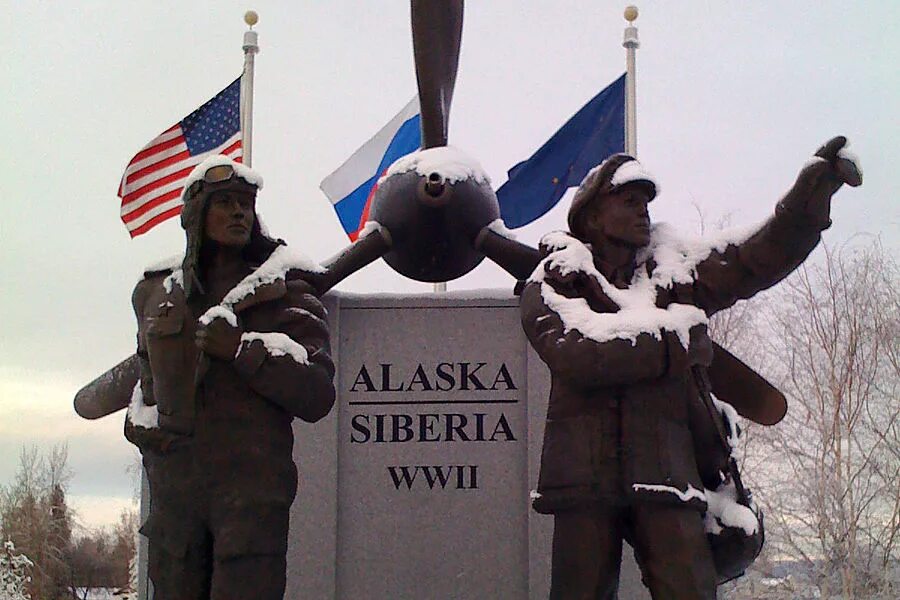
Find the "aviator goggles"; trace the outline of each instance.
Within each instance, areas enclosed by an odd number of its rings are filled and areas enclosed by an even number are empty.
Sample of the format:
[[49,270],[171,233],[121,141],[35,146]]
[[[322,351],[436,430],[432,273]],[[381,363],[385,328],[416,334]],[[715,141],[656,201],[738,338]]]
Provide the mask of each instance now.
[[236,174],[234,166],[227,164],[213,166],[207,169],[202,178],[192,183],[188,191],[190,196],[198,193],[204,184],[213,184],[226,182],[236,178]]

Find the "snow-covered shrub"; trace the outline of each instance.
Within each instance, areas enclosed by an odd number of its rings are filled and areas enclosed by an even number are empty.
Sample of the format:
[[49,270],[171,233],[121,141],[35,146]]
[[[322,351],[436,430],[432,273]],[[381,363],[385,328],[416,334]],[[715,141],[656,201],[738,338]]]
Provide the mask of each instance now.
[[16,552],[14,542],[6,541],[0,554],[0,600],[31,600],[26,588],[31,579],[30,574],[33,564],[25,555]]

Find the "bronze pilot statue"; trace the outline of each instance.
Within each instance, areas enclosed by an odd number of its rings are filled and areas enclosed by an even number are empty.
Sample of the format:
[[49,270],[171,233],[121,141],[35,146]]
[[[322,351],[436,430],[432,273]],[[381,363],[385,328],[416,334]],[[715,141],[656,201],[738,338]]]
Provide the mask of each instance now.
[[254,171],[223,156],[213,156],[195,168],[185,187],[181,220],[188,247],[182,264],[146,272],[132,296],[138,326],[137,349],[141,378],[132,395],[125,426],[126,437],[140,448],[150,487],[150,514],[141,531],[150,539],[149,572],[157,600],[248,598],[281,599],[284,593],[289,509],[297,490],[297,471],[292,458],[294,416],[314,423],[330,412],[335,396],[325,309],[298,274],[315,266],[263,232],[255,208],[257,191],[263,182]]
[[655,599],[715,599],[717,583],[723,579],[707,538],[708,530],[729,526],[754,532],[754,514],[748,510],[732,522],[703,523],[713,495],[733,491],[727,453],[709,441],[710,415],[703,404],[710,385],[705,373],[714,356],[706,328],[708,316],[779,282],[808,256],[829,224],[830,199],[843,183],[861,184],[858,167],[843,153],[845,138],[835,138],[820,149],[776,208],[774,215],[755,231],[744,229],[703,244],[683,239],[665,225],[652,226],[647,207],[656,195],[656,183],[632,157],[619,153],[589,172],[576,193],[568,217],[570,231],[549,233],[541,242],[542,261],[525,286],[521,298],[521,320],[530,343],[550,370],[552,379],[538,487],[532,502],[536,511],[554,516],[551,599],[615,598],[623,539],[633,546],[644,582]]

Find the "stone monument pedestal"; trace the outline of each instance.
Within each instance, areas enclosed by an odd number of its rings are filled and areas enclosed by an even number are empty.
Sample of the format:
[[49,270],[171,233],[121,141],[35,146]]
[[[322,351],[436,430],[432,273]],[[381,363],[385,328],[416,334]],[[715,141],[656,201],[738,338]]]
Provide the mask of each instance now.
[[[294,456],[299,472],[299,492],[292,508],[286,598],[436,598],[546,598],[549,592],[552,519],[530,509],[530,491],[536,487],[550,379],[547,368],[530,347],[520,328],[517,298],[505,290],[480,290],[439,294],[403,295],[360,295],[333,293],[326,296],[336,370],[337,403],[329,417],[313,426],[296,420]],[[626,549],[620,589],[621,598],[648,598],[630,554]]]

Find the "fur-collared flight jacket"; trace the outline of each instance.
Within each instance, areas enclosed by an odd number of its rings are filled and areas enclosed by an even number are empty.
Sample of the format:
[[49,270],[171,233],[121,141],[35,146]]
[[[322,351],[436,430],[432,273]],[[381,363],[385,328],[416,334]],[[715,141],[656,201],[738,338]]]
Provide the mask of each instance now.
[[[297,490],[297,468],[292,457],[293,437],[291,422],[296,417],[313,423],[328,414],[336,398],[333,383],[334,366],[329,355],[329,337],[325,309],[298,272],[289,271],[282,277],[258,286],[231,308],[244,332],[283,334],[304,347],[309,358],[304,364],[289,353],[270,350],[262,339],[244,340],[233,362],[202,358],[194,342],[199,317],[185,298],[184,290],[169,270],[149,274],[135,287],[133,303],[138,322],[138,352],[141,368],[140,386],[144,404],[158,406],[159,428],[146,428],[126,421],[126,437],[141,449],[151,482],[154,504],[178,506],[188,497],[208,497],[215,512],[247,516],[232,519],[226,535],[216,541],[217,556],[282,553],[286,550],[286,516]],[[182,514],[152,508],[142,532],[176,556],[183,553],[192,536]]]
[[[700,402],[691,366],[708,367],[709,353],[697,351],[710,343],[704,326],[692,329],[690,350],[686,350],[672,332],[641,333],[635,340],[619,339],[597,342],[575,328],[567,330],[559,314],[549,307],[542,295],[541,285],[549,285],[555,293],[568,298],[583,298],[595,312],[614,312],[614,305],[590,274],[566,269],[565,275],[546,260],[538,267],[545,270],[544,281],[528,281],[521,295],[521,320],[528,340],[551,371],[552,380],[538,487],[532,506],[539,512],[550,513],[605,504],[621,504],[636,500],[680,504],[704,510],[703,488],[717,488],[726,458],[717,441],[707,410]],[[815,247],[828,223],[805,213],[810,191],[794,189],[779,204],[774,215],[746,240],[711,253],[694,268],[690,282],[656,287],[656,306],[663,309],[673,303],[694,305],[709,316],[778,282],[801,263]],[[655,263],[652,257],[636,268],[653,271]],[[553,250],[545,247],[542,252],[546,258]],[[571,236],[571,244],[583,243]]]

